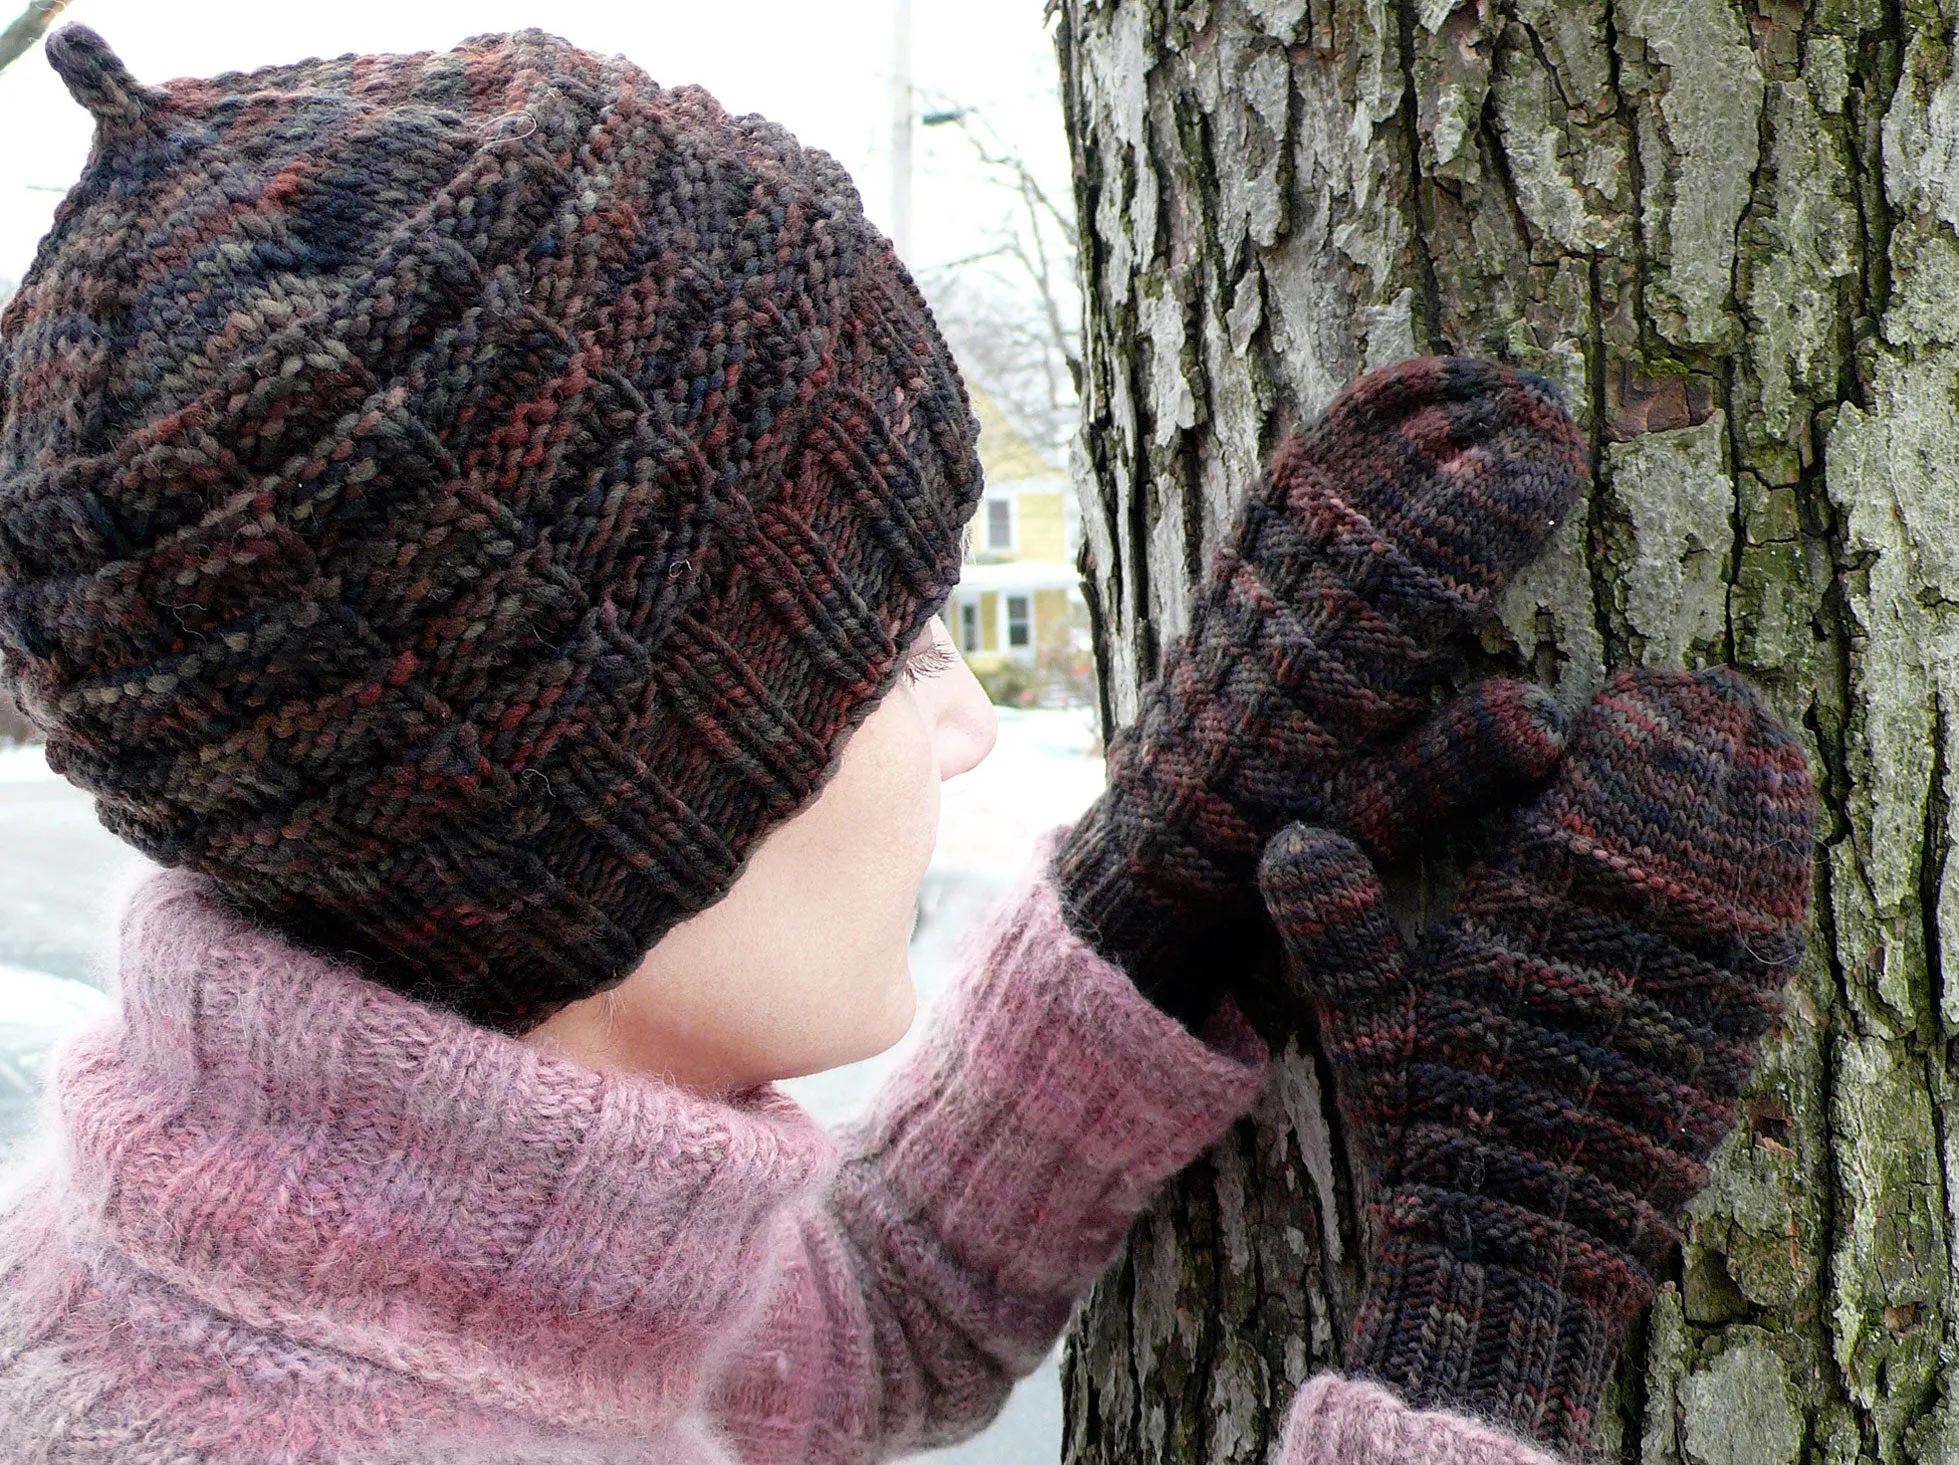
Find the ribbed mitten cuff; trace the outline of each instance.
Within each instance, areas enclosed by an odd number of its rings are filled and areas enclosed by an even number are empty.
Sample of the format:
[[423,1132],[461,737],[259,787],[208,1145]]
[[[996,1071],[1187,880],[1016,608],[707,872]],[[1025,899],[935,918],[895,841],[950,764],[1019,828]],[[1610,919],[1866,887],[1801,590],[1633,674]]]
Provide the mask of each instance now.
[[[1547,1445],[1577,1454],[1588,1447],[1626,1321],[1651,1294],[1651,1284],[1616,1254],[1573,1237],[1560,1244],[1555,1223],[1539,1218],[1537,1236],[1497,1233],[1488,1215],[1465,1225],[1460,1250],[1392,1231],[1378,1242],[1349,1357],[1354,1370],[1381,1380],[1416,1407],[1457,1409],[1490,1420]],[[1588,1306],[1586,1294],[1614,1293],[1617,1306]],[[1522,1262],[1516,1254],[1538,1252],[1535,1262]]]

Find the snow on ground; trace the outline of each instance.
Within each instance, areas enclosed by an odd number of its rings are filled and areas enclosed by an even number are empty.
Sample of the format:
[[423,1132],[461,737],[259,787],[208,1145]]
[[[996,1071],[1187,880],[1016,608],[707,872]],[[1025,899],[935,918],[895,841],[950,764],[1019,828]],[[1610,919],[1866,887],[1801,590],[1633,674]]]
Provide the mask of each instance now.
[[[0,1155],[28,1126],[47,1051],[60,1037],[108,1005],[97,985],[109,967],[113,896],[143,858],[100,827],[89,797],[49,770],[39,747],[0,748]],[[1078,816],[1104,785],[1093,709],[1002,709],[996,748],[978,767],[944,785],[938,844],[922,895],[911,954],[920,1012],[907,1038],[887,1055],[782,1085],[827,1125],[842,1122],[861,1112],[879,1083],[917,1043],[951,984],[961,943],[1025,867],[1043,833]],[[1013,1393],[1003,1417],[974,1441],[929,1457],[943,1465],[1004,1465],[1059,1458],[1061,1405],[1057,1357]]]
[[0,1155],[4,1155],[10,1137],[22,1136],[30,1129],[50,1050],[65,1035],[108,1009],[111,1000],[95,986],[0,962]]
[[1102,790],[1104,775],[1094,708],[1049,710],[998,709],[999,736],[995,748],[976,768],[944,784],[940,833],[934,862],[965,868],[993,870],[1010,876],[1018,872],[1042,832],[1075,819]]
[[0,784],[56,780],[60,777],[48,767],[41,744],[25,744],[13,746],[0,746]]
[[4,1023],[10,1026],[64,1030],[108,1010],[110,999],[101,990],[84,983],[0,963],[0,990],[6,993]]

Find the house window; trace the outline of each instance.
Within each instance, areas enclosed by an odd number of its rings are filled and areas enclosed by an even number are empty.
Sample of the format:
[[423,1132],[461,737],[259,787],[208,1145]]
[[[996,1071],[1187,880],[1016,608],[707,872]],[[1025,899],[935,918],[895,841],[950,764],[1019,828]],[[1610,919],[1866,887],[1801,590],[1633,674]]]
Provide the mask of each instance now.
[[1006,599],[1007,639],[1009,648],[1026,648],[1032,644],[1032,621],[1030,597],[1023,595],[1009,595]]
[[959,616],[959,642],[962,652],[975,653],[981,649],[981,633],[978,603],[970,600],[961,603],[958,608]]
[[1013,506],[1011,500],[1004,498],[987,499],[987,515],[986,548],[990,551],[1007,551],[1013,548]]

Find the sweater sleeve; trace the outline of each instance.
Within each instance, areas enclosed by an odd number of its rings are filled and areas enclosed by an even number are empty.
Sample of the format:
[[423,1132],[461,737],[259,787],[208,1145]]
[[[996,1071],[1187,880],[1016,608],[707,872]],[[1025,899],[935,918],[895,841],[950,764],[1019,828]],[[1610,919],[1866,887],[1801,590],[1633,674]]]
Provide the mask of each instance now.
[[1162,1184],[1218,1138],[1257,1099],[1267,1071],[1264,1045],[1230,1009],[1200,1039],[1146,1002],[1127,978],[1068,932],[1045,874],[1045,852],[967,952],[954,994],[918,1052],[884,1087],[868,1119],[839,1135],[839,1167],[820,1203],[785,1219],[778,1274],[762,1314],[718,1372],[711,1406],[734,1451],[751,1465],[878,1460],[967,1437],[996,1416],[1014,1381],[1034,1369],[1059,1337],[1073,1305],[1106,1267],[1130,1224]]
[[1560,1465],[1559,1459],[1489,1424],[1440,1410],[1414,1410],[1380,1385],[1323,1373],[1302,1387],[1291,1409],[1280,1458],[1283,1465]]

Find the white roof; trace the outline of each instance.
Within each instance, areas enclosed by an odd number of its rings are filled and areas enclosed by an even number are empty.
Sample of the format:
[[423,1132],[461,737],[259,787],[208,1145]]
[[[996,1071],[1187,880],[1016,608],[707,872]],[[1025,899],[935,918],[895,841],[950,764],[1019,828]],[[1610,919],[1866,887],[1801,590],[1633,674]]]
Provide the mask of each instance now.
[[961,591],[1006,591],[1019,592],[1049,589],[1071,589],[1079,587],[1080,575],[1074,566],[1065,563],[1030,560],[1017,560],[997,563],[968,563],[964,565],[957,589]]
[[1067,476],[1057,473],[1002,479],[987,479],[982,493],[989,498],[1003,498],[1026,493],[1056,493],[1066,496],[1072,494],[1072,485]]

